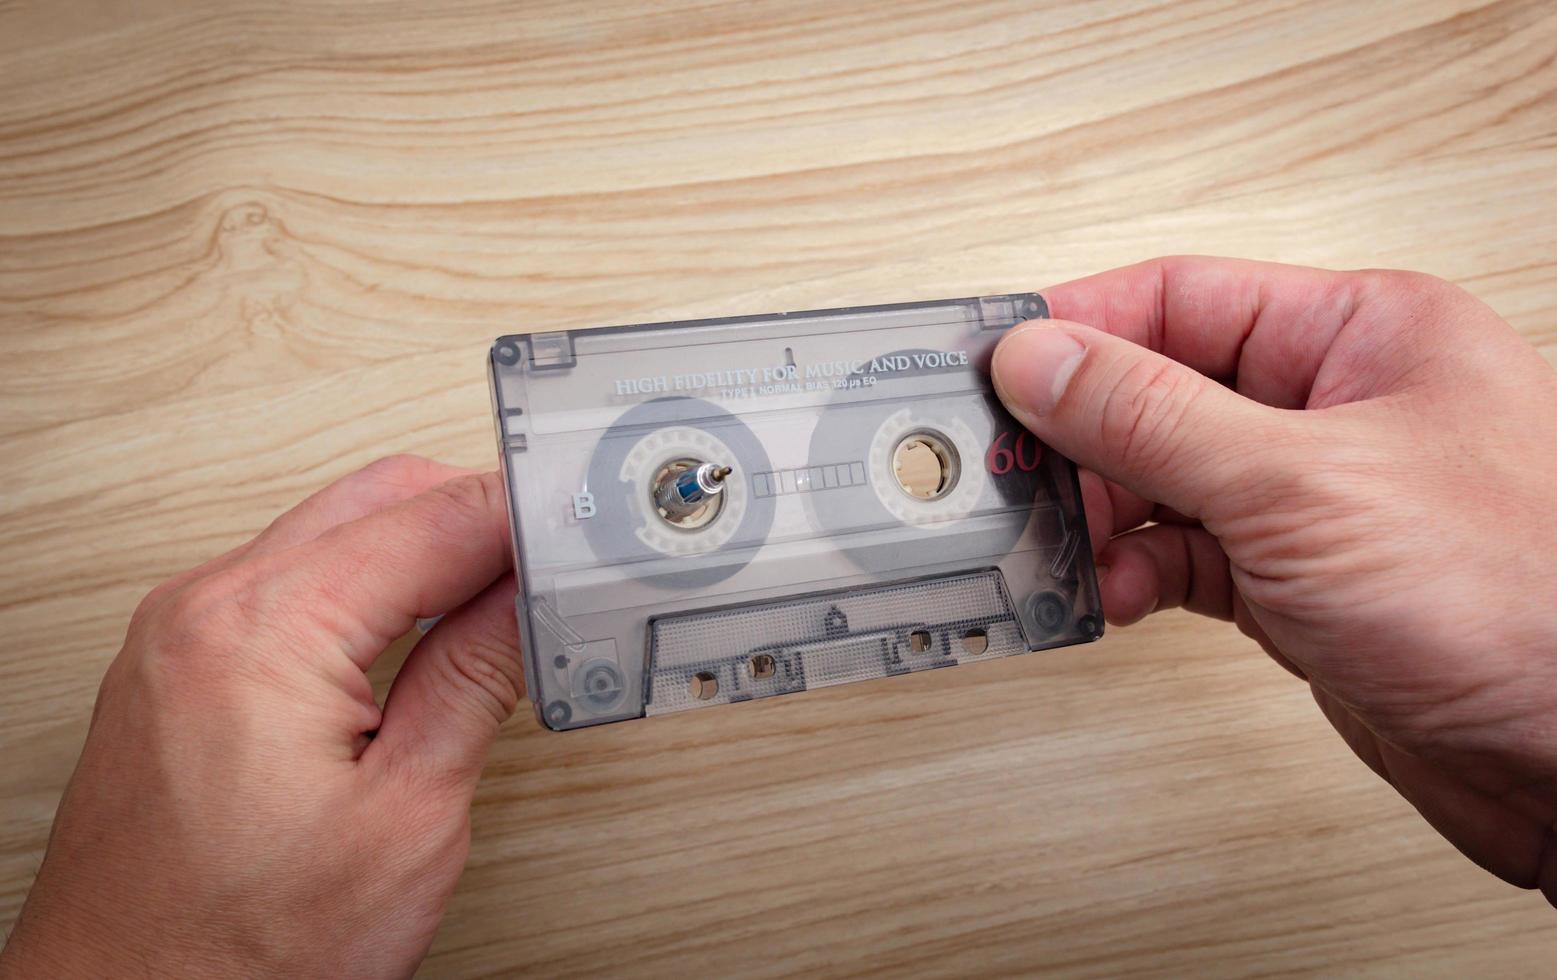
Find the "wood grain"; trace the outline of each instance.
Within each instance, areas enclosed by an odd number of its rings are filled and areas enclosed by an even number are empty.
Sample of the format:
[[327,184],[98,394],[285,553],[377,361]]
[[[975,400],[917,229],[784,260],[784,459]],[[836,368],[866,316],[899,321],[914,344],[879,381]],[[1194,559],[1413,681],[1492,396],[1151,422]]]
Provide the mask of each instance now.
[[[384,453],[413,450],[480,467],[493,460],[482,354],[498,332],[1028,289],[1163,252],[1221,253],[1342,267],[1399,266],[1434,272],[1472,288],[1557,361],[1557,9],[1542,0],[1080,2],[453,2],[0,2],[0,510],[0,925],[11,922],[35,870],[101,676],[137,599],[160,579],[241,541],[306,492]],[[1545,903],[1495,882],[1454,853],[1333,737],[1301,687],[1230,630],[1173,613],[1081,649],[560,736],[518,717],[506,729],[475,803],[473,856],[424,974],[911,974],[1517,976],[1551,971],[1557,934]]]

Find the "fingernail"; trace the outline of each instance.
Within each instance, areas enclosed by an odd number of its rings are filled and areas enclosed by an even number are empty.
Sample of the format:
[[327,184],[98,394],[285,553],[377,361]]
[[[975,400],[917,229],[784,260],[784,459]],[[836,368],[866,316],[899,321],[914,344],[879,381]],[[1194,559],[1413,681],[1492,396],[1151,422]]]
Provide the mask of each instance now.
[[1081,362],[1086,350],[1083,344],[1064,330],[1048,325],[1034,325],[1020,328],[1003,339],[995,353],[992,370],[997,391],[1010,408],[1020,407],[1036,415],[1049,415],[1063,395],[1068,384]]

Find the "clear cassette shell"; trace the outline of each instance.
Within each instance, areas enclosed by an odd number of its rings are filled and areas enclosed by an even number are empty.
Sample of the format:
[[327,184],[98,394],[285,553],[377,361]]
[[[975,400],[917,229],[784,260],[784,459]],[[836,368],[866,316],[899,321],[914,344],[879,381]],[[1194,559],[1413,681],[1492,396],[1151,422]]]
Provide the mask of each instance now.
[[511,336],[496,341],[490,359],[494,408],[521,588],[517,609],[528,693],[543,724],[562,730],[1036,651],[1098,638],[1103,621],[1075,467],[1015,423],[994,397],[987,370],[994,345],[1009,326],[1048,315],[1041,296],[1027,294]]

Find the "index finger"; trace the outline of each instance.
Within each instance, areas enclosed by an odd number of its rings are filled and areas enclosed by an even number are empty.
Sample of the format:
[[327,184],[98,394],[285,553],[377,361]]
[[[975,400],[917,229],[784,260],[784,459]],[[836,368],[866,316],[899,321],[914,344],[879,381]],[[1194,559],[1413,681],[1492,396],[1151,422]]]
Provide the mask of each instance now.
[[1246,397],[1280,408],[1304,408],[1326,354],[1356,308],[1357,274],[1262,262],[1194,256],[1155,259],[1076,280],[1044,290],[1053,318],[1083,323],[1150,348],[1215,379],[1230,383]]
[[262,601],[273,608],[304,610],[334,634],[355,664],[366,669],[387,645],[410,630],[417,619],[440,615],[466,602],[511,567],[506,497],[498,472],[454,478],[400,503],[333,528],[293,548],[264,557],[255,576],[263,590]]
[[340,524],[363,517],[461,475],[473,472],[421,457],[403,454],[382,458],[331,483],[276,518],[259,535],[225,553],[175,575],[151,591],[142,602],[136,615],[144,615],[189,583],[233,567],[237,564],[296,546]]

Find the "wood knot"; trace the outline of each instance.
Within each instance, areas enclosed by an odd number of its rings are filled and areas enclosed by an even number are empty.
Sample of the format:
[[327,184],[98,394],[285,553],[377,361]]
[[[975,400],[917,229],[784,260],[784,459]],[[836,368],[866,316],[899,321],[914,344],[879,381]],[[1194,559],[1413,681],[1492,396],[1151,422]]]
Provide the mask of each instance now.
[[219,224],[219,232],[223,235],[241,234],[247,231],[251,232],[273,224],[267,208],[259,202],[246,202],[234,206],[224,212]]

